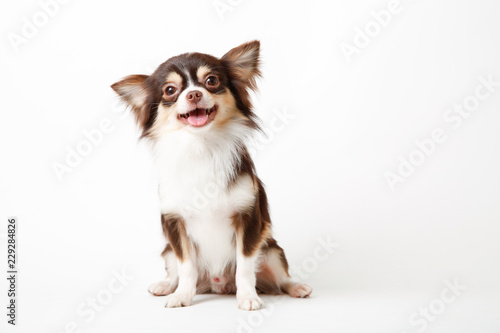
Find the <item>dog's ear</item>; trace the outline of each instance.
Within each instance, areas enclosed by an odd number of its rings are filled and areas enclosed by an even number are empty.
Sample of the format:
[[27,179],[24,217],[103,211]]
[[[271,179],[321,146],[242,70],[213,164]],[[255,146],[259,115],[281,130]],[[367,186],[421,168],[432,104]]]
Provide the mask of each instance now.
[[226,61],[235,79],[247,85],[250,89],[255,90],[256,86],[256,78],[262,75],[259,68],[260,64],[259,56],[260,50],[260,42],[256,40],[241,45],[232,49],[223,56],[220,60]]
[[149,94],[146,88],[145,82],[148,77],[147,75],[130,75],[118,82],[114,83],[111,87],[121,98],[124,101],[131,107],[136,117],[137,124],[143,127],[148,123],[150,115],[150,109],[147,102]]

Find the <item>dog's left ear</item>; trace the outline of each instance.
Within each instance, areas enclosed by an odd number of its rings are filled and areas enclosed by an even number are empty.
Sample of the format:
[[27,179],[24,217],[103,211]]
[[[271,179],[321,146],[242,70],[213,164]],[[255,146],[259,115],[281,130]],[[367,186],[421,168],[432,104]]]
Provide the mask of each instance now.
[[256,84],[255,79],[262,75],[259,68],[260,62],[259,58],[260,48],[260,42],[256,40],[241,45],[232,49],[220,59],[227,62],[235,79],[247,85],[252,89],[256,89]]
[[144,127],[149,120],[150,115],[150,111],[147,104],[148,94],[145,84],[145,82],[148,77],[147,75],[130,75],[118,82],[114,83],[111,87],[121,98],[124,101],[131,107],[136,117],[137,124]]

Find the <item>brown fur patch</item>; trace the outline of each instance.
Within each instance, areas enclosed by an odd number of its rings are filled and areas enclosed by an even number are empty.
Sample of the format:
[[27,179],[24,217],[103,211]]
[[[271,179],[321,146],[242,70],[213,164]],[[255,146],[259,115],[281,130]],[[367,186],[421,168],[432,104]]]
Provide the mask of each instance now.
[[259,293],[275,295],[276,294],[281,294],[281,289],[277,282],[277,279],[272,268],[266,265],[260,267],[261,270],[256,274],[256,288]]
[[262,184],[258,178],[254,176],[254,181],[258,182],[258,190],[256,194],[256,198],[253,206],[248,211],[235,213],[232,218],[232,224],[236,232],[236,234],[243,247],[242,251],[245,256],[253,256],[258,251],[265,240],[269,237],[271,230],[271,223],[268,210],[267,198]]
[[171,245],[172,244],[167,243],[164,250],[162,251],[161,256],[164,257],[168,254],[168,253],[173,251],[173,249]]
[[283,268],[286,273],[287,276],[290,277],[289,272],[289,265],[287,260],[283,249],[278,245],[276,240],[274,238],[270,237],[269,237],[264,244],[262,248],[262,251],[275,251],[279,256],[280,261]]
[[[162,223],[163,231],[169,242],[175,255],[181,262],[188,258],[190,254],[190,243],[186,231],[184,221],[180,216],[173,214],[162,214]],[[167,251],[167,247],[164,251]]]

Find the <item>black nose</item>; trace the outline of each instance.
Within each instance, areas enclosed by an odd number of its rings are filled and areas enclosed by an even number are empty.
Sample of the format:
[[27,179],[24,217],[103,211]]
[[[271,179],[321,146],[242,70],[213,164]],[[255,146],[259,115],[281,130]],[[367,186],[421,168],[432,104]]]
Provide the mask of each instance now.
[[193,103],[197,103],[201,100],[202,96],[202,92],[197,90],[192,90],[194,91],[190,91],[186,96],[186,97],[188,101]]

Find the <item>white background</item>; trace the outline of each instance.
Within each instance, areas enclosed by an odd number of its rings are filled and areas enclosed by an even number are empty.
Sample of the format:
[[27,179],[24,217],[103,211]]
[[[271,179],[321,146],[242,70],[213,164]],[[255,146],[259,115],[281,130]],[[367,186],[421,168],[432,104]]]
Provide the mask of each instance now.
[[[15,50],[8,39],[43,9],[37,1],[2,2],[0,6],[1,40],[0,200],[2,271],[5,267],[5,228],[7,216],[19,217],[18,325],[8,332],[65,332],[65,325],[75,321],[79,332],[409,332],[500,332],[500,175],[500,86],[455,129],[443,117],[449,109],[474,95],[480,76],[500,82],[499,5],[498,1],[401,0],[398,13],[348,61],[341,50],[342,43],[354,44],[357,29],[375,22],[371,12],[387,8],[389,1],[232,1],[231,9],[219,16],[212,1],[71,1],[61,6],[38,32]],[[259,82],[260,92],[255,98],[256,111],[267,129],[279,111],[295,115],[280,131],[268,131],[268,141],[260,140],[255,158],[259,174],[267,187],[276,237],[294,267],[308,267],[303,279],[315,289],[309,300],[264,296],[267,309],[250,314],[237,309],[235,296],[197,296],[192,308],[163,309],[164,299],[149,296],[147,286],[164,276],[160,253],[163,247],[155,179],[146,145],[137,142],[138,132],[130,116],[108,86],[127,74],[149,74],[163,61],[182,52],[195,51],[221,56],[229,49],[254,38],[261,41],[264,78]],[[429,139],[436,128],[442,129],[448,138],[392,191],[383,174],[397,171],[400,155],[406,158],[417,149],[415,140]],[[68,152],[86,140],[83,132],[98,128],[102,119],[109,119],[113,127],[82,161],[59,181],[52,164],[65,162]],[[91,319],[76,312],[90,298],[104,295],[114,272],[124,270],[134,278]],[[448,280],[467,286],[449,305],[439,300]],[[331,239],[340,246],[331,254],[317,260],[318,239]],[[418,325],[410,323],[410,317],[431,305],[438,314]],[[2,272],[0,304],[6,304],[7,285]],[[0,319],[3,332],[7,326],[4,305]]]

